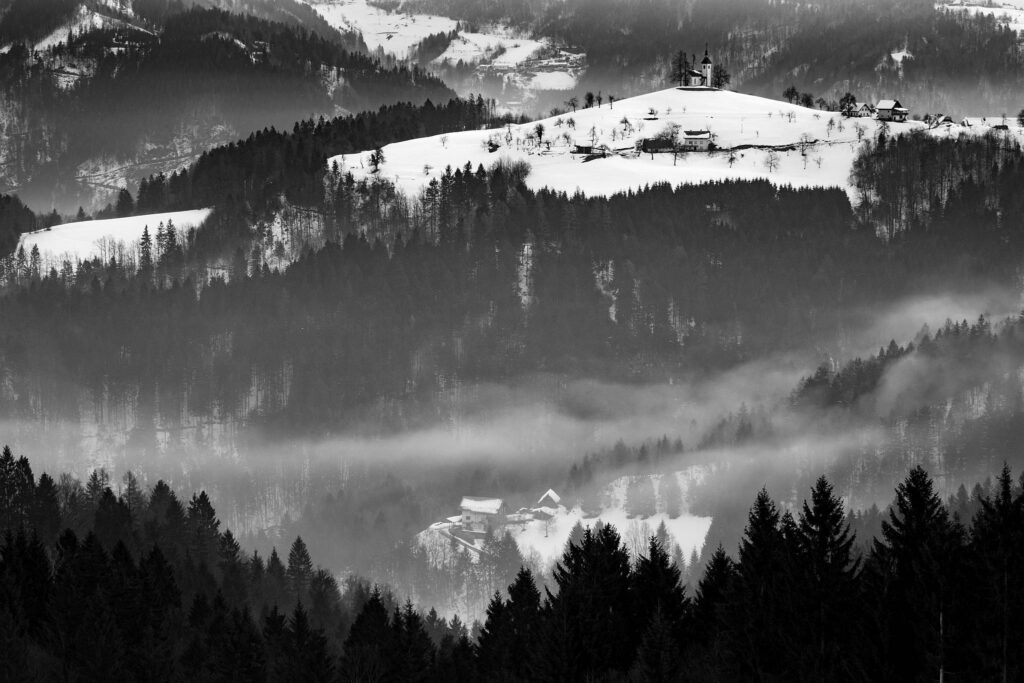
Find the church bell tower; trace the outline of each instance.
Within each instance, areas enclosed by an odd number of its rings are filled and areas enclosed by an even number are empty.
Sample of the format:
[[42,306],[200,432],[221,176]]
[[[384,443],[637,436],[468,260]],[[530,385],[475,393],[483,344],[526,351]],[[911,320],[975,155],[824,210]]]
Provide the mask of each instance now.
[[701,64],[701,68],[703,79],[703,85],[709,88],[712,84],[712,61],[709,56],[707,45],[706,44],[705,54]]

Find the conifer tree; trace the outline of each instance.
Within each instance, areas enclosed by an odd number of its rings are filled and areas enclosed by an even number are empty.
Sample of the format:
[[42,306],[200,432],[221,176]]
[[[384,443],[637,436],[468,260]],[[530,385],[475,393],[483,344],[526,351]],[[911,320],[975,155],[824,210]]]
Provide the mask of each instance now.
[[680,570],[672,564],[670,557],[662,545],[654,538],[650,538],[647,555],[639,557],[632,579],[632,600],[635,612],[634,621],[634,628],[641,632],[646,631],[650,625],[650,620],[656,612],[661,622],[659,629],[666,628],[677,638],[681,638],[684,622],[689,606],[689,601],[681,584]]
[[960,566],[962,531],[952,524],[944,506],[934,490],[932,480],[924,469],[917,465],[896,489],[896,500],[889,512],[889,519],[882,522],[882,538],[874,541],[869,566],[873,594],[880,602],[877,608],[882,616],[882,628],[875,633],[880,640],[870,651],[877,656],[870,665],[873,670],[903,680],[942,677],[950,664],[957,624],[955,583]]
[[1019,680],[1024,673],[1024,574],[1021,570],[1024,565],[1024,492],[1013,480],[1008,466],[1004,464],[993,493],[979,498],[981,507],[974,520],[972,537],[979,599],[977,624],[971,634],[979,641],[977,665],[987,679],[1004,681]]
[[375,588],[357,616],[344,643],[340,671],[344,680],[361,681],[387,680],[396,665],[391,658],[397,646],[395,638],[390,626],[387,610],[382,601],[380,591]]
[[307,548],[301,537],[296,537],[289,552],[286,574],[288,589],[291,595],[301,600],[306,595],[313,572],[313,565]]
[[787,612],[790,598],[786,537],[783,532],[782,517],[766,489],[761,489],[748,515],[748,523],[740,544],[735,587],[728,604],[726,635],[737,657],[734,663],[741,678],[762,679],[768,677],[788,675],[783,638],[784,629],[790,625]]
[[[804,501],[795,533],[797,546],[796,579],[799,588],[794,593],[802,617],[795,622],[805,632],[801,634],[799,650],[795,655],[804,659],[803,670],[812,672],[815,678],[823,680],[842,680],[850,675],[849,666],[839,667],[840,662],[853,660],[853,645],[859,625],[851,617],[859,593],[858,574],[859,562],[852,550],[855,539],[846,520],[842,501],[834,495],[833,488],[826,478],[820,477],[812,488],[810,504]],[[808,642],[814,643],[813,647],[805,647]]]
[[660,481],[659,490],[664,511],[672,520],[679,517],[682,512],[682,494],[676,473],[670,472],[661,477]]

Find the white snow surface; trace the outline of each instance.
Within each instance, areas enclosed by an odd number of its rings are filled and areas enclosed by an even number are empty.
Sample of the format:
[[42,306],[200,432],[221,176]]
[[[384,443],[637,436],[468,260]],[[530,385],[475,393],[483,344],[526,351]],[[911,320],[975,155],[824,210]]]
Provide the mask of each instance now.
[[[548,42],[505,35],[509,32],[496,28],[494,32],[484,33],[462,32],[453,40],[444,53],[433,61],[438,64],[445,63],[457,64],[460,60],[466,64],[478,63],[489,59],[493,65],[503,67],[515,67],[529,59],[546,46]],[[500,48],[504,50],[499,56],[491,58]]]
[[120,244],[131,249],[141,238],[146,226],[154,238],[161,222],[165,227],[171,222],[179,231],[201,226],[211,213],[211,209],[194,210],[143,215],[122,218],[68,223],[22,235],[18,243],[28,254],[35,245],[46,263],[68,260],[72,262],[89,260],[96,257],[104,257],[112,245]]
[[355,30],[362,33],[364,41],[372,52],[380,48],[386,53],[404,59],[408,57],[410,49],[432,34],[452,32],[456,28],[457,22],[449,18],[434,15],[394,13],[371,6],[364,0],[306,0],[332,26],[343,31]]
[[[847,119],[838,114],[725,90],[671,88],[595,107],[539,121],[544,127],[544,144],[539,146],[533,138],[537,122],[501,129],[460,132],[394,143],[383,148],[385,160],[378,173],[414,198],[430,180],[443,174],[446,167],[489,166],[500,159],[527,161],[532,168],[526,182],[533,190],[546,187],[572,194],[608,195],[660,182],[676,185],[735,179],[766,179],[780,186],[842,188],[853,194],[848,178],[859,147],[858,126],[866,139],[877,134],[879,123],[872,119]],[[682,130],[709,130],[719,151],[681,154],[675,165],[671,154],[636,154],[633,147],[642,138],[655,137],[670,124],[678,124]],[[359,178],[371,175],[369,151],[330,159]],[[613,150],[607,157],[589,160],[573,151],[573,142],[593,139]],[[924,125],[915,121],[888,124],[892,134]],[[488,139],[501,145],[496,152],[487,151]],[[773,151],[767,147],[788,147],[793,149]],[[769,157],[774,157],[775,168],[769,168]],[[731,165],[729,148],[735,148]]]

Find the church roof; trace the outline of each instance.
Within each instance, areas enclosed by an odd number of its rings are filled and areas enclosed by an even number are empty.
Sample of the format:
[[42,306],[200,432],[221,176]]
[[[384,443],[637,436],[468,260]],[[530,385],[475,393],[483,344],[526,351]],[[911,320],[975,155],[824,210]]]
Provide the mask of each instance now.
[[712,64],[712,61],[706,51],[703,59],[701,63],[704,64]]

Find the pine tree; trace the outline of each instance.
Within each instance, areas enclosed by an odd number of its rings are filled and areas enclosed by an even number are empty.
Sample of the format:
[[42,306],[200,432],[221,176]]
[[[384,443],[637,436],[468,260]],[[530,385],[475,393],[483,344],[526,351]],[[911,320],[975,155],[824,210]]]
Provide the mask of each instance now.
[[645,630],[637,652],[637,660],[632,673],[633,680],[667,683],[684,680],[682,670],[682,659],[678,644],[678,636],[674,628],[664,617],[660,609],[656,609]]
[[653,478],[647,475],[640,475],[631,480],[627,489],[625,508],[630,517],[638,517],[645,518],[655,515],[656,511]]
[[382,601],[380,591],[375,588],[354,621],[344,644],[341,665],[342,680],[371,681],[388,680],[394,670],[395,662],[391,658],[397,647],[389,622],[387,610]]
[[955,616],[956,608],[955,582],[962,546],[962,531],[953,525],[944,506],[934,491],[931,479],[922,467],[916,466],[896,489],[896,500],[882,526],[882,539],[875,539],[868,568],[874,596],[881,602],[876,606],[882,616],[877,645],[870,650],[878,657],[871,663],[872,670],[900,680],[919,680],[923,678],[941,678],[948,667],[949,651],[954,643],[950,632],[957,627]]
[[634,608],[634,627],[640,632],[647,630],[650,620],[655,613],[659,614],[662,623],[659,627],[667,628],[677,638],[681,638],[685,618],[689,609],[689,601],[681,584],[680,570],[673,565],[666,549],[653,537],[649,543],[647,555],[639,557],[632,578],[632,600]]
[[415,610],[411,601],[407,601],[403,609],[395,611],[392,621],[392,629],[395,646],[392,656],[396,666],[395,672],[398,680],[414,682],[428,680],[432,672],[434,662],[435,650],[423,624],[422,618]]
[[144,276],[152,272],[153,264],[152,239],[149,232],[147,224],[144,229],[140,242],[140,256],[139,267],[140,273]]
[[39,536],[40,540],[47,546],[51,545],[56,539],[61,527],[61,514],[55,482],[48,474],[43,473],[39,478],[33,499],[33,505],[30,520],[33,528]]
[[307,547],[301,537],[296,537],[290,549],[286,574],[288,589],[291,595],[301,600],[307,593],[310,581],[313,574],[313,565]]
[[986,679],[1003,681],[1020,680],[1024,673],[1024,575],[1019,569],[1024,566],[1024,492],[1014,484],[1009,468],[1005,463],[992,494],[980,497],[981,509],[975,518],[972,530],[972,548],[974,552],[979,602],[977,606],[978,622],[972,633],[979,643],[977,649],[980,656],[976,665]]
[[743,678],[763,679],[767,677],[790,675],[784,653],[783,635],[790,622],[787,611],[790,602],[787,549],[780,512],[766,490],[761,489],[748,516],[748,523],[741,541],[734,590],[729,600],[726,634],[736,656],[737,675]]
[[859,562],[852,550],[855,538],[846,519],[842,501],[834,495],[832,485],[822,476],[812,488],[810,504],[804,501],[795,535],[798,557],[796,565],[798,588],[795,594],[802,617],[797,623],[803,632],[796,656],[806,660],[802,667],[819,680],[842,680],[851,674],[849,662],[855,659],[852,645],[859,625],[851,618],[859,592],[858,574]]
[[598,675],[624,675],[630,670],[640,635],[631,629],[633,610],[630,598],[630,563],[628,554],[613,526],[607,524],[593,529],[587,529],[579,546],[570,545],[553,571],[553,578],[558,587],[557,594],[549,596],[530,671],[532,679],[549,681],[579,680]]
[[496,592],[487,606],[485,620],[477,640],[476,655],[478,671],[488,680],[504,680],[508,678],[511,667],[511,650],[512,628],[510,615],[500,593]]
[[131,216],[134,212],[134,201],[129,190],[123,188],[118,195],[116,203],[116,213],[118,217],[124,217]]
[[663,507],[666,514],[672,519],[678,518],[682,512],[682,493],[678,481],[678,476],[674,473],[670,472],[662,477],[660,481],[659,491]]

